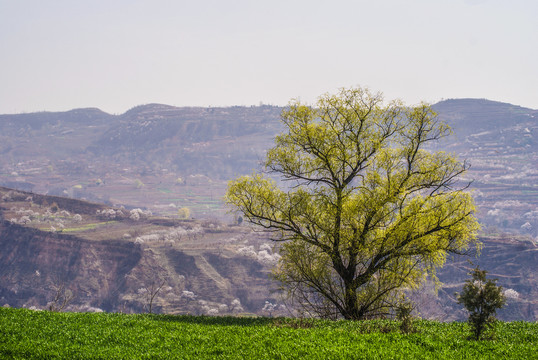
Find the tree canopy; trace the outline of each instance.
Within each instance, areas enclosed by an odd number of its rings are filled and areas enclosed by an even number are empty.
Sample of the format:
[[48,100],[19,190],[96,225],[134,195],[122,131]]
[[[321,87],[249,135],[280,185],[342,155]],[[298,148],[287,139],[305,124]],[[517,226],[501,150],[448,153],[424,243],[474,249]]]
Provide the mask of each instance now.
[[502,287],[496,285],[497,279],[486,279],[487,272],[476,267],[471,272],[472,278],[466,281],[461,294],[457,294],[458,303],[462,303],[469,312],[469,316],[468,321],[471,327],[475,340],[480,340],[485,330],[494,328],[496,320],[495,316],[497,309],[504,307],[506,300]]
[[427,274],[434,276],[436,269],[444,264],[447,254],[465,252],[476,241],[477,221],[473,214],[475,209],[473,199],[459,180],[468,167],[467,163],[458,161],[454,155],[424,149],[429,143],[449,135],[450,127],[440,122],[428,103],[406,108],[399,100],[384,104],[382,95],[362,88],[353,88],[321,96],[313,106],[293,100],[280,116],[287,130],[275,138],[275,146],[267,152],[264,164],[267,173],[241,177],[229,183],[226,200],[243,214],[244,219],[273,233],[274,241],[282,241],[280,248],[281,259],[273,274],[296,303],[311,314],[331,318],[361,319],[387,314],[402,290],[419,286]]

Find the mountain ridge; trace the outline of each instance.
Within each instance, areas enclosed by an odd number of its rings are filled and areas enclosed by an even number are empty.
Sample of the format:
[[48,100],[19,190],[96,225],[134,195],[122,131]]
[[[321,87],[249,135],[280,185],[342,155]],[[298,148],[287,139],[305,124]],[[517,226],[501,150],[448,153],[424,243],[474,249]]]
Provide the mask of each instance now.
[[[266,105],[246,107],[180,107],[154,103],[134,107],[120,115],[111,115],[94,108],[72,110],[65,112],[10,115],[0,115],[0,184],[52,195],[66,195],[130,206],[151,206],[157,213],[170,204],[181,207],[190,207],[195,216],[225,216],[223,204],[218,199],[223,196],[227,181],[235,177],[260,170],[260,161],[273,143],[274,136],[284,129],[279,117],[283,107]],[[440,119],[452,127],[454,135],[439,141],[433,149],[451,151],[472,165],[468,174],[478,195],[479,217],[484,225],[518,233],[538,236],[538,164],[538,110],[482,99],[448,99],[432,105]]]
[[[41,111],[30,112],[10,113],[0,114],[0,117],[7,116],[20,116],[40,114],[62,114],[80,111],[96,111],[105,115],[119,117],[123,116],[135,110],[138,111],[141,109],[148,110],[153,110],[160,107],[171,110],[180,109],[219,109],[242,108],[272,107],[281,109],[287,106],[266,105],[268,104],[256,105],[246,105],[212,106],[205,107],[203,106],[178,106],[161,103],[145,103],[134,106],[122,113],[118,114],[112,114],[100,109],[99,107],[91,107],[74,108],[62,111],[49,111],[45,110]],[[538,109],[530,108],[501,101],[486,99],[488,98],[447,98],[430,104],[435,107],[441,105],[455,103],[463,104],[467,103],[482,104],[497,106],[506,106],[538,112]]]

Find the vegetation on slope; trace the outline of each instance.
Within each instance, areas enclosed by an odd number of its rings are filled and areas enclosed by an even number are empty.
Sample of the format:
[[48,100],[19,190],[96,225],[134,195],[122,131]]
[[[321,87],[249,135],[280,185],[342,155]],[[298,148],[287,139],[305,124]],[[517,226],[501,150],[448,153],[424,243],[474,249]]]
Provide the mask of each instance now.
[[105,359],[236,358],[275,359],[298,358],[321,359],[345,358],[368,359],[420,359],[431,358],[454,359],[530,359],[535,358],[538,339],[538,324],[525,322],[499,323],[496,338],[483,341],[468,340],[469,331],[467,323],[443,323],[428,321],[416,321],[416,333],[400,334],[398,322],[385,320],[351,321],[332,321],[271,318],[206,317],[157,315],[129,315],[109,313],[59,313],[20,309],[0,308],[0,357],[16,359]]

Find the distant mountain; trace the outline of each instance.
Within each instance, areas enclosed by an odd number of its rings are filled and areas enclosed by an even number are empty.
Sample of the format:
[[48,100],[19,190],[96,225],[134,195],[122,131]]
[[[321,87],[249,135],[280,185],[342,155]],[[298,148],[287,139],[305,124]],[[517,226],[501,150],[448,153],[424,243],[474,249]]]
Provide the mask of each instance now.
[[468,134],[487,129],[492,130],[497,129],[501,130],[506,127],[521,125],[529,122],[533,118],[538,115],[538,110],[533,110],[510,104],[482,99],[450,99],[436,103],[433,107],[440,115],[443,120],[449,123],[456,133]]
[[[57,113],[47,112],[0,116],[0,185],[56,195],[64,195],[109,203],[151,208],[156,213],[172,213],[173,206],[188,207],[196,217],[223,217],[225,210],[221,201],[228,180],[257,170],[266,150],[272,146],[274,136],[284,129],[278,119],[283,108],[270,106],[203,108],[197,107],[176,107],[159,104],[136,106],[122,115],[109,115],[97,109],[80,109]],[[453,127],[454,135],[438,143],[435,148],[456,153],[462,159],[466,159],[472,166],[467,178],[474,181],[472,185],[479,208],[479,219],[488,233],[512,232],[536,238],[538,234],[538,111],[508,104],[481,99],[450,99],[433,105],[441,120]]]

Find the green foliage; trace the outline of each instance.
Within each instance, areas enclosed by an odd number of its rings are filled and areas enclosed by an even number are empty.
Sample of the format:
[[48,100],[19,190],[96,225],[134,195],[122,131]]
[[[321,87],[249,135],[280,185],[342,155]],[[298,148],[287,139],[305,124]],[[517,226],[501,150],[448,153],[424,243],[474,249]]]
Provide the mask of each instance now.
[[466,280],[462,293],[458,295],[458,303],[463,304],[469,312],[469,316],[468,321],[471,326],[472,331],[475,340],[480,340],[484,332],[489,329],[493,329],[497,320],[495,319],[496,310],[502,308],[505,304],[506,300],[501,286],[496,285],[496,279],[486,279],[487,272],[476,267],[471,274],[473,278]]
[[190,209],[187,207],[183,207],[178,210],[178,215],[180,219],[189,219],[190,217]]
[[229,183],[226,200],[243,214],[246,220],[274,233],[274,240],[285,241],[280,248],[281,260],[273,274],[291,298],[309,314],[327,318],[362,319],[388,315],[396,303],[401,288],[417,288],[428,274],[434,276],[436,268],[443,266],[447,253],[463,253],[476,239],[477,221],[473,215],[475,209],[472,196],[456,186],[457,179],[467,170],[467,165],[458,161],[454,156],[443,152],[428,152],[424,145],[449,135],[449,128],[438,121],[431,107],[425,104],[407,108],[397,101],[384,105],[382,95],[359,89],[343,89],[339,94],[322,96],[314,106],[293,102],[281,115],[287,131],[276,137],[275,146],[266,153],[265,168],[289,184],[286,189],[279,188],[274,180],[261,175],[243,176]]
[[402,333],[407,334],[411,333],[416,331],[414,324],[415,320],[412,313],[415,308],[413,304],[407,301],[401,301],[396,307],[395,311],[397,320],[400,321],[400,329]]
[[110,221],[105,221],[97,223],[89,223],[76,227],[63,229],[63,232],[80,232],[97,229],[97,228],[102,227],[104,226],[118,223],[118,221],[112,220]]
[[144,187],[146,185],[139,179],[135,179],[134,184],[136,188],[136,189],[140,189]]
[[62,313],[0,308],[0,358],[5,359],[213,359],[217,358],[242,359],[294,359],[298,358],[329,359],[531,359],[536,357],[536,344],[538,340],[538,324],[523,322],[500,323],[497,340],[477,343],[466,339],[467,323],[444,323],[416,320],[417,333],[403,334],[399,331],[397,322],[388,320],[346,321],[327,321],[312,319],[302,323],[296,319],[274,318],[253,318],[176,316],[143,314],[129,315],[106,313]]

